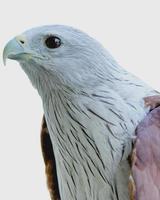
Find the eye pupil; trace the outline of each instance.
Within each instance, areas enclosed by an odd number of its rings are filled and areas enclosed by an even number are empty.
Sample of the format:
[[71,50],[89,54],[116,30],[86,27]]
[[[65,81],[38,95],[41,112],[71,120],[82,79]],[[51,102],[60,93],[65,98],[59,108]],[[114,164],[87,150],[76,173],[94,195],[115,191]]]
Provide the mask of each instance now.
[[61,40],[57,37],[53,36],[49,36],[45,41],[46,46],[51,49],[56,48],[58,48],[61,44]]

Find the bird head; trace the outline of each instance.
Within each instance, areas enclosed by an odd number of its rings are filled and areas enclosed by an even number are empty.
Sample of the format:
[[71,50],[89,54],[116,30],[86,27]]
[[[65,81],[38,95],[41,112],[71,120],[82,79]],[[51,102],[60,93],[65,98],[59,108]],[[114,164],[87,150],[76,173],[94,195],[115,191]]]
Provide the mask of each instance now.
[[17,60],[20,64],[28,76],[34,86],[39,90],[43,90],[47,88],[51,88],[51,89],[67,87],[74,91],[82,90],[85,88],[92,88],[100,84],[102,80],[106,78],[110,68],[114,67],[114,61],[110,55],[97,41],[86,34],[78,30],[71,27],[60,25],[54,25],[50,26],[44,26],[31,29],[18,36],[14,38],[5,46],[3,55],[4,63],[5,63],[7,58]]

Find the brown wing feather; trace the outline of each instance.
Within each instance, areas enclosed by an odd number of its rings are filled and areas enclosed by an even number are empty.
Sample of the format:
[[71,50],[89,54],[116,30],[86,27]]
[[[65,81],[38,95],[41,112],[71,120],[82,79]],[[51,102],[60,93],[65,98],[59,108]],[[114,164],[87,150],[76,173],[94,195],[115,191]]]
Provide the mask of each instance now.
[[57,175],[56,168],[56,163],[54,154],[51,141],[48,130],[45,118],[44,116],[42,121],[41,138],[41,145],[43,157],[45,165],[45,170],[47,179],[47,183],[50,194],[52,200],[60,200],[59,190],[58,185]]
[[156,108],[148,114],[145,118],[138,126],[136,133],[137,133],[137,137],[133,153],[133,157],[132,170],[136,188],[135,199],[138,200],[159,200],[160,198],[160,107],[159,107],[157,108]]

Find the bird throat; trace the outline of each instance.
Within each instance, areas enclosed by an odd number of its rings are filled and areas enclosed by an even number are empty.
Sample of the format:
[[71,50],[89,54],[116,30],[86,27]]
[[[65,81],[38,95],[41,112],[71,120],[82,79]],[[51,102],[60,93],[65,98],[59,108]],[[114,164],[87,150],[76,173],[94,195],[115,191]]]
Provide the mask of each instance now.
[[[94,200],[96,195],[101,199],[108,196],[109,197],[113,189],[108,177],[106,177],[106,165],[96,144],[96,142],[88,130],[87,125],[91,119],[90,118],[87,113],[87,110],[84,105],[79,103],[78,98],[71,101],[69,97],[59,92],[55,92],[54,94],[47,97],[43,100],[44,110],[45,116],[51,139],[55,156],[57,168],[57,173],[61,200],[67,200],[65,199],[76,200],[74,199],[80,200],[84,199],[89,200]],[[95,189],[99,193],[95,195]]]

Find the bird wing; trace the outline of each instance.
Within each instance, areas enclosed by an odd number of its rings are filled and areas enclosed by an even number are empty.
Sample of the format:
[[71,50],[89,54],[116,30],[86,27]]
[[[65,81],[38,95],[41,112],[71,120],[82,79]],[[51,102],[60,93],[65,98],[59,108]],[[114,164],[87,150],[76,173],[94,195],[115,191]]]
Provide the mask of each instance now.
[[[160,149],[159,151],[160,145],[160,107],[157,107],[148,114],[145,118],[138,126],[136,131],[137,137],[134,147],[133,153],[132,156],[132,169],[133,177],[135,184],[135,199],[138,200],[159,200],[160,198]],[[152,97],[146,100],[150,100],[154,103]],[[153,99],[156,100],[157,102],[157,99]]]
[[56,167],[56,163],[54,154],[51,141],[48,130],[46,122],[45,117],[43,116],[41,132],[41,145],[43,157],[45,165],[45,169],[47,180],[47,184],[50,194],[52,200],[60,200],[59,190],[58,185],[57,174]]

